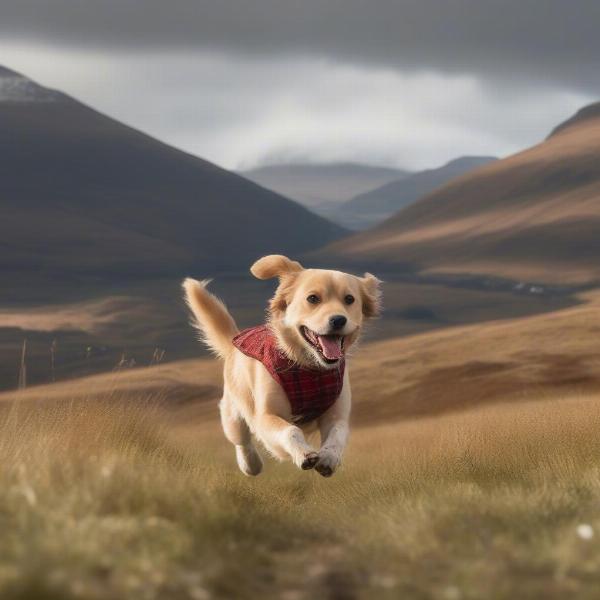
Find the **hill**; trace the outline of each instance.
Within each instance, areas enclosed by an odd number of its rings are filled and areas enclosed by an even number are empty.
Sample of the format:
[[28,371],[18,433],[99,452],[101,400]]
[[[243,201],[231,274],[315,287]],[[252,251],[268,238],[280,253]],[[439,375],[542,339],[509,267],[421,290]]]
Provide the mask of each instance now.
[[581,124],[587,121],[594,121],[600,117],[600,102],[597,102],[582,108],[573,116],[553,129],[549,137],[551,137],[573,126]]
[[207,270],[244,265],[257,256],[271,251],[296,253],[325,243],[345,233],[342,229],[289,200],[206,161],[180,151],[97,112],[62,93],[45,88],[15,72],[2,68],[0,75],[0,237],[2,245],[0,267],[4,272],[45,271],[65,277],[101,277],[105,279],[185,273],[193,267]]
[[[25,359],[28,385],[33,385],[99,373],[111,372],[123,362],[144,365],[156,362],[155,352],[159,352],[164,362],[199,356],[202,350],[188,321],[189,315],[181,298],[180,280],[171,278],[126,282],[115,285],[79,285],[76,292],[69,282],[62,286],[27,276],[25,280],[11,279],[11,287],[2,293],[7,299],[0,308],[0,390],[14,388],[18,382],[23,343],[27,340]],[[503,289],[472,289],[465,287],[395,281],[385,274],[385,310],[382,318],[370,326],[364,340],[378,340],[411,335],[442,328],[544,313],[574,305],[578,299],[568,294],[531,293],[529,289],[513,292]],[[273,291],[272,282],[258,281],[249,274],[242,276],[234,274],[227,277],[217,276],[210,288],[226,302],[241,328],[264,322],[264,308]],[[48,297],[64,297],[64,302],[48,301]],[[199,277],[211,275],[199,271]]]
[[589,284],[600,280],[600,265],[597,259],[600,249],[600,115],[597,106],[584,109],[578,118],[572,119],[555,129],[555,133],[537,146],[480,168],[448,183],[428,196],[401,211],[374,229],[351,237],[327,249],[322,255],[333,261],[333,257],[366,263],[386,264],[422,273],[474,274],[566,285]]
[[[364,344],[351,361],[353,388],[353,417],[356,425],[391,423],[401,419],[431,415],[503,401],[517,401],[530,395],[548,395],[575,386],[581,392],[600,393],[600,359],[596,351],[597,329],[593,324],[600,305],[600,293],[590,292],[579,297],[579,304],[537,315],[451,327]],[[176,409],[195,400],[208,401],[216,418],[216,403],[220,397],[221,373],[216,361],[206,359],[174,362],[149,368],[137,368],[58,383],[50,386],[34,386],[22,392],[0,392],[0,400],[18,397],[23,400],[35,400],[68,398],[83,400],[110,393],[159,396]],[[552,342],[561,339],[559,348]]]
[[266,471],[257,479],[246,478],[235,469],[233,449],[221,434],[216,407],[221,376],[213,361],[190,361],[94,377],[0,395],[0,473],[3,550],[0,556],[0,595],[7,600],[30,598],[132,599],[271,598],[443,598],[595,598],[600,580],[599,496],[600,416],[596,315],[600,301],[597,292],[581,298],[582,305],[542,316],[454,329],[364,346],[352,364],[355,404],[353,433],[341,468],[330,480],[266,458]]
[[496,160],[492,157],[470,157],[466,156],[455,159],[440,167],[410,174],[374,189],[358,195],[342,204],[335,213],[334,217],[336,221],[350,229],[365,229],[373,226],[381,222],[402,208],[427,195],[434,190],[449,181],[465,173]]
[[319,214],[330,216],[334,214],[337,205],[346,201],[356,195],[378,187],[392,181],[398,180],[408,175],[407,171],[397,169],[353,163],[309,164],[297,163],[293,164],[269,165],[239,173],[245,177],[265,187],[297,201]]

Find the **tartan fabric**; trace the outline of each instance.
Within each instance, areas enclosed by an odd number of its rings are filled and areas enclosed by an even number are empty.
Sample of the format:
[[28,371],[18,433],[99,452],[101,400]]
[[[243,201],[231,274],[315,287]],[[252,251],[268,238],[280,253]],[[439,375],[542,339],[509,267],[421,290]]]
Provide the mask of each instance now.
[[333,405],[341,393],[343,382],[345,363],[343,357],[337,367],[332,369],[313,369],[299,366],[289,359],[277,346],[277,341],[274,334],[267,325],[262,325],[243,330],[232,339],[235,347],[248,356],[260,361],[266,368],[271,375],[281,386],[286,394],[291,405],[293,422],[300,424],[306,423],[319,417]]

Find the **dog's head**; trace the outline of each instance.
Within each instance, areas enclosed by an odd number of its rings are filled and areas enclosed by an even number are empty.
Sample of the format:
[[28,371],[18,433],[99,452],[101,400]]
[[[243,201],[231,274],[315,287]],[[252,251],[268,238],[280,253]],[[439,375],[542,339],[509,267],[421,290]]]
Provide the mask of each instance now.
[[334,368],[359,336],[364,320],[378,315],[380,310],[380,280],[368,273],[360,277],[334,270],[304,269],[299,263],[281,255],[269,255],[258,260],[251,268],[252,274],[260,279],[279,278],[279,285],[269,305],[270,321],[278,336],[280,343],[292,359],[302,364],[315,364],[321,368]]

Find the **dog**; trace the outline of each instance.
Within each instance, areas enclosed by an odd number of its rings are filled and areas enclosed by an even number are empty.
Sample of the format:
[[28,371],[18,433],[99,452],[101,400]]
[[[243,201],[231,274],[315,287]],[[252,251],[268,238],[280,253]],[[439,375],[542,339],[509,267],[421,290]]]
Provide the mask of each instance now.
[[[223,302],[206,290],[209,280],[199,281],[187,278],[183,283],[185,299],[193,317],[192,325],[197,328],[204,343],[224,361],[224,388],[219,407],[224,435],[234,445],[239,468],[245,475],[256,476],[262,471],[263,461],[253,442],[253,435],[277,460],[289,459],[302,470],[314,469],[324,477],[332,476],[340,464],[348,438],[351,394],[346,355],[358,339],[366,321],[379,315],[381,304],[380,281],[368,272],[360,277],[334,270],[306,269],[298,262],[281,255],[268,255],[256,261],[249,271],[262,280],[278,277],[279,284],[269,304],[267,323],[241,332]],[[322,443],[318,452],[307,441],[305,436],[319,429]]]

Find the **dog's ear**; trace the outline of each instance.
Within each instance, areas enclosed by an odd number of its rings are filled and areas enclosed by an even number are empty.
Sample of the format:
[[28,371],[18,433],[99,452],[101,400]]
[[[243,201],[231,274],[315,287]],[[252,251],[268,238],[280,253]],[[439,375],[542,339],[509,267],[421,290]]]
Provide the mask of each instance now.
[[371,318],[379,316],[381,311],[381,291],[380,286],[382,282],[375,276],[366,272],[362,278],[358,278],[361,284],[362,306],[363,314],[365,318]]
[[277,319],[282,317],[293,295],[293,289],[297,275],[304,270],[301,264],[282,255],[268,255],[256,261],[250,269],[252,274],[259,279],[279,278],[279,285],[270,303],[269,311],[272,318]]
[[269,279],[276,277],[282,277],[293,273],[297,273],[303,270],[302,266],[298,261],[293,261],[285,256],[281,255],[269,255],[261,258],[254,263],[250,270],[255,277],[262,280]]

